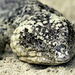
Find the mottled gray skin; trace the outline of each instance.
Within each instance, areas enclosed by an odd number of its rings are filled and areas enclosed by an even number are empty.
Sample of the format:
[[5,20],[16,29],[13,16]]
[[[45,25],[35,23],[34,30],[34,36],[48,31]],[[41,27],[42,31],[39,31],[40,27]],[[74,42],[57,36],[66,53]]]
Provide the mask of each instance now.
[[[9,20],[9,13],[15,10],[14,9],[18,8],[19,6],[22,6],[24,2],[24,0],[21,0],[21,1],[20,0],[0,0],[0,54],[2,54],[3,53],[6,46],[6,44],[10,43],[10,39],[9,38],[10,38],[10,36],[12,35],[13,27],[11,26],[9,27],[9,25],[6,25],[7,22],[5,22]],[[12,30],[10,31],[10,30]],[[11,21],[10,22],[11,22]],[[8,22],[9,23],[9,22]],[[11,27],[11,28],[10,28]]]
[[[0,32],[2,37],[0,39],[4,40],[2,42],[4,43],[0,45],[4,46],[4,44],[9,43],[11,47],[13,52],[18,55],[20,60],[30,63],[38,64],[51,65],[56,65],[68,62],[75,54],[74,48],[75,46],[75,40],[74,42],[75,37],[75,33],[71,24],[68,20],[63,17],[63,15],[58,12],[54,9],[47,6],[48,5],[43,5],[43,4],[37,1],[32,0],[25,0],[25,2],[24,2],[16,8],[15,9],[14,11],[10,12],[3,21],[2,26],[0,26],[1,30]],[[3,50],[4,47],[1,49]],[[10,39],[11,36],[11,40]],[[4,28],[6,29],[3,29]],[[11,41],[11,44],[10,42]]]

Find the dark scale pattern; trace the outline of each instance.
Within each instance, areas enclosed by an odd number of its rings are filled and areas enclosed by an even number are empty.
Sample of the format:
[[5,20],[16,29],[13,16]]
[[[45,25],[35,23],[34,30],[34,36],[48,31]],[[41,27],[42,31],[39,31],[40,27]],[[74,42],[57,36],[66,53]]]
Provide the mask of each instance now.
[[[4,41],[5,37],[7,39],[5,40],[10,39],[11,36],[11,44],[10,44],[13,51],[15,53],[19,56],[20,60],[31,63],[44,64],[56,65],[59,64],[64,63],[70,60],[71,56],[72,58],[75,53],[74,52],[74,48],[75,46],[73,45],[75,41],[74,40],[75,36],[74,35],[73,27],[72,29],[70,22],[63,17],[63,15],[54,9],[37,1],[33,0],[26,0],[22,3],[18,3],[18,7],[12,8],[13,11],[8,14],[7,14],[6,18],[3,19],[3,28],[0,27],[1,29],[0,31],[2,38],[0,37],[0,41],[2,39],[3,40],[1,43],[6,44],[4,43],[5,39]],[[6,27],[6,29],[2,29],[5,27]],[[1,47],[1,45],[4,46],[2,44],[0,44]],[[13,36],[12,34],[13,32]]]
[[[67,44],[68,34],[67,29],[68,31],[67,27],[68,29],[67,24],[64,26],[63,23],[65,21],[57,21],[57,23],[55,23],[55,21],[53,21],[54,23],[53,24],[49,22],[50,19],[48,18],[52,16],[51,13],[47,13],[47,11],[44,12],[44,14],[41,8],[41,12],[40,12],[36,14],[32,17],[27,20],[30,20],[30,22],[35,21],[35,24],[31,24],[32,26],[32,33],[33,35],[29,35],[32,34],[28,32],[28,28],[27,30],[26,27],[24,32],[25,36],[22,35],[20,35],[24,37],[20,38],[20,42],[19,42],[22,46],[23,44],[25,48],[29,46],[25,44],[27,43],[28,45],[29,43],[30,48],[31,46],[33,51],[34,49],[34,48],[38,51],[39,51],[43,52],[41,51],[50,52],[51,55],[53,53],[54,55],[56,49],[58,52],[60,50],[61,53],[61,47],[63,48],[63,46],[61,46],[62,45],[64,45],[65,47],[67,47],[65,46],[66,44]],[[56,29],[56,25],[57,25],[60,24],[62,25],[58,28],[60,29]],[[65,38],[67,40],[65,41],[66,43],[65,45],[64,44],[63,42]],[[48,24],[44,24],[44,19],[46,19],[46,23]],[[57,46],[57,44],[55,45],[52,44],[54,43],[57,42],[58,44]],[[52,28],[50,27],[54,24],[54,27]],[[66,28],[64,32],[63,28],[65,27]],[[38,20],[40,20],[41,24],[40,24]],[[60,39],[60,38],[64,38],[61,40]],[[62,34],[63,32],[64,34],[63,36]],[[35,36],[36,33],[38,35]],[[51,42],[51,44],[48,43]],[[36,38],[39,37],[38,39]],[[60,45],[59,44],[61,43],[61,45]],[[35,18],[36,16],[36,20]],[[60,36],[61,34],[61,37]],[[41,37],[43,38],[40,38]]]
[[[43,40],[40,39],[36,39],[37,36],[34,36],[34,34],[33,33],[28,33],[28,29],[25,28],[25,31],[24,31],[25,36],[23,36],[22,34],[24,33],[20,33],[21,34],[21,36],[19,37],[21,40],[19,41],[20,44],[23,45],[25,48],[32,47],[33,50],[34,50],[34,48],[36,48],[37,47],[38,48],[38,51],[42,51],[42,52],[45,51],[45,47],[46,46],[45,43],[43,43]],[[22,35],[23,37],[21,37]],[[38,47],[37,47],[38,46]]]
[[[20,25],[15,23],[15,24],[12,23],[17,19],[16,16],[16,15],[20,17],[21,18],[26,15],[33,15],[37,13],[37,12],[41,12],[42,10],[41,9],[45,10],[49,10],[50,13],[53,13],[52,11],[54,11],[54,14],[59,15],[57,16],[61,16],[63,15],[59,14],[59,11],[58,13],[55,9],[51,8],[47,7],[49,6],[44,5],[41,3],[37,1],[27,1],[27,0],[21,4],[20,2],[19,7],[13,8],[15,11],[13,11],[12,10],[11,15],[7,15],[7,19],[4,19],[4,23],[7,24],[9,23],[9,25],[16,25],[15,26],[14,30],[17,26],[18,25]],[[46,17],[50,16],[48,15],[46,15]],[[43,19],[42,15],[41,18]],[[18,3],[17,2],[17,4],[18,4]],[[39,16],[39,18],[40,18],[40,17]],[[48,19],[49,18],[47,18],[47,19]]]
[[[67,63],[67,61],[66,58],[67,60],[66,55],[65,57],[63,54],[62,59],[61,61],[59,58],[61,57],[59,53],[67,54],[66,53],[66,51],[70,53],[72,52],[68,51],[70,49],[74,49],[69,47],[70,46],[71,46],[70,43],[71,42],[73,42],[71,39],[75,37],[71,34],[71,31],[74,35],[74,32],[72,28],[73,27],[69,27],[70,25],[70,24],[66,19],[62,19],[62,22],[60,18],[57,22],[55,19],[54,20],[51,24],[49,20],[51,20],[54,18],[50,18],[52,17],[52,13],[45,11],[43,14],[43,9],[41,9],[41,12],[39,12],[31,17],[32,18],[27,19],[31,22],[30,23],[29,22],[25,25],[29,25],[31,23],[32,27],[31,30],[33,31],[29,33],[28,31],[29,29],[30,28],[26,29],[26,27],[24,32],[27,38],[28,39],[21,38],[19,43],[20,45],[24,45],[25,49],[29,47],[31,47],[31,50],[29,48],[28,51],[31,51],[41,52],[42,55],[41,56],[54,62],[51,63],[55,62],[56,59],[57,61],[57,62],[61,63],[62,60],[65,60],[66,60]],[[25,40],[27,45],[25,45],[23,40]],[[35,24],[33,23],[32,22],[33,21],[35,21]],[[33,35],[29,35],[32,33]],[[35,34],[36,34],[38,35],[35,36]],[[36,20],[35,18],[36,16]],[[22,34],[21,36],[23,36]],[[67,46],[68,44],[69,46]],[[71,41],[68,41],[69,40]]]

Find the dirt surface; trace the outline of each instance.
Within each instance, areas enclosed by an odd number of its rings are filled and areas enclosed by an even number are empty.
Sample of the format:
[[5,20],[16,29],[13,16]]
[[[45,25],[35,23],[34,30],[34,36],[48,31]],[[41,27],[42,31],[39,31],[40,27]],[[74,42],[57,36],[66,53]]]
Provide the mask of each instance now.
[[[42,65],[38,65],[30,64],[23,62],[17,59],[19,58],[14,54],[12,53],[11,49],[8,49],[8,47],[5,51],[5,53],[3,55],[3,59],[0,58],[0,75],[75,75],[75,56],[74,58],[69,61],[71,62],[68,62],[68,63],[56,66],[52,66]],[[53,7],[57,10],[63,13],[66,18],[70,20],[74,20],[75,19],[75,15],[74,11],[75,7],[75,0],[65,0],[67,1],[63,0],[40,0],[42,3],[47,4],[52,7]],[[0,2],[3,1],[5,0],[0,0]],[[1,6],[1,2],[0,4]]]

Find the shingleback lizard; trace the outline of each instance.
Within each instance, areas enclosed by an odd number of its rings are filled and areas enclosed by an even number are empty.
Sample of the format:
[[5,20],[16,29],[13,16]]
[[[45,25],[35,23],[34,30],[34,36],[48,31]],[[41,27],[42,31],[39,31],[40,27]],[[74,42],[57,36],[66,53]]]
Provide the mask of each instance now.
[[19,2],[19,5],[12,7],[13,11],[11,10],[9,10],[9,12],[5,14],[5,16],[0,15],[1,20],[0,25],[0,53],[4,51],[5,45],[10,43],[11,48],[14,53],[18,56],[20,60],[30,63],[38,64],[51,65],[56,65],[68,62],[75,54],[75,31],[74,31],[72,23],[67,20],[63,15],[54,9],[43,4],[36,0],[26,0],[22,2]]

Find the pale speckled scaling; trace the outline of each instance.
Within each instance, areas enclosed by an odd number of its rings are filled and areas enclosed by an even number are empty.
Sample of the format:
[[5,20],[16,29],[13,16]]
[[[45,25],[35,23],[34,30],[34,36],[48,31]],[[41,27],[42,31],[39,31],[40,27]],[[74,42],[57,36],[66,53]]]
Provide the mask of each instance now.
[[[7,19],[5,19],[3,27],[4,26],[8,27],[7,28],[6,35],[2,36],[2,38],[7,37],[8,37],[8,39],[10,39],[11,43],[10,41],[10,45],[11,47],[13,52],[19,56],[19,59],[26,62],[31,63],[37,64],[52,65],[56,65],[68,62],[75,54],[74,47],[75,49],[75,43],[74,38],[75,40],[75,35],[74,35],[75,33],[72,26],[71,25],[71,24],[62,14],[58,12],[54,9],[50,7],[46,6],[48,5],[43,5],[43,4],[39,2],[34,0],[30,1],[31,0],[25,0],[25,2],[17,8],[9,14]],[[2,30],[1,32],[4,33],[6,32]],[[12,32],[9,32],[10,31]],[[10,38],[11,37],[11,40]]]

